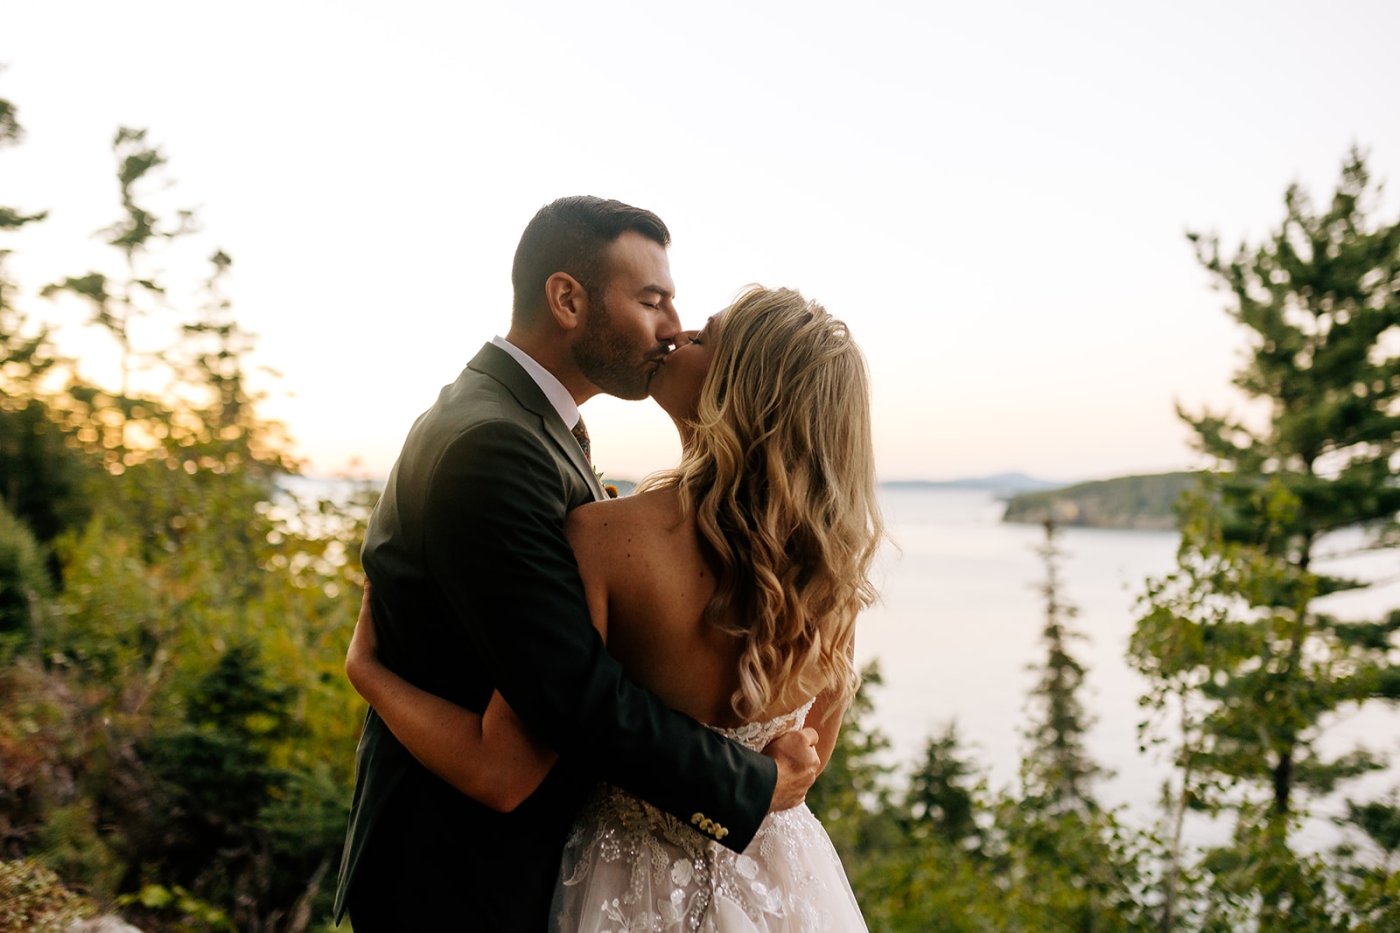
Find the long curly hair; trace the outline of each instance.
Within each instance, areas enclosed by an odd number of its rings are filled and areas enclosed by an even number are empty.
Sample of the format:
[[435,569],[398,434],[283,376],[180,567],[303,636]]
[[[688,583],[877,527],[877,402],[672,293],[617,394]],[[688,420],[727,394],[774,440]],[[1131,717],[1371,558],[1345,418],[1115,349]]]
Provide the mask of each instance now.
[[794,290],[748,287],[712,325],[713,357],[701,391],[691,440],[679,465],[649,485],[676,486],[687,515],[694,516],[703,547],[717,572],[717,588],[705,611],[705,620],[743,641],[733,710],[748,722],[786,695],[812,696],[834,687],[839,693],[832,710],[844,710],[860,680],[852,659],[855,617],[877,597],[868,575],[884,530],[876,499],[867,367],[845,324]]

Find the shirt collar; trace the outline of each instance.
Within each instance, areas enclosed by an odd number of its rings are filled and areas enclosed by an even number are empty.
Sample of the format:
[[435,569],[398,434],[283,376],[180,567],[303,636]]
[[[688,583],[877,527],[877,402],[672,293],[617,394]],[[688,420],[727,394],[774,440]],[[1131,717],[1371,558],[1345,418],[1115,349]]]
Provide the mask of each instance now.
[[555,409],[566,427],[572,430],[582,416],[577,405],[568,391],[556,377],[525,352],[504,338],[496,335],[492,340],[492,344],[507,352],[525,371],[538,386]]

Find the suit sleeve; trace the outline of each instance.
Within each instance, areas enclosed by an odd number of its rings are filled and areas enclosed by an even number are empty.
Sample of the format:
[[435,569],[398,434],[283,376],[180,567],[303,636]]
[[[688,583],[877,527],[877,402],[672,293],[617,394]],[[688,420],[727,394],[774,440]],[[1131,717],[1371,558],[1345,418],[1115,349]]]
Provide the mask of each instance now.
[[627,679],[591,624],[575,559],[564,532],[568,493],[556,462],[529,431],[507,420],[476,425],[449,445],[434,471],[429,496],[434,505],[426,526],[427,559],[460,621],[496,676],[496,686],[523,720],[557,751],[580,758],[605,779],[689,823],[695,823],[726,846],[742,852],[767,811],[776,781],[776,762],[719,736]]

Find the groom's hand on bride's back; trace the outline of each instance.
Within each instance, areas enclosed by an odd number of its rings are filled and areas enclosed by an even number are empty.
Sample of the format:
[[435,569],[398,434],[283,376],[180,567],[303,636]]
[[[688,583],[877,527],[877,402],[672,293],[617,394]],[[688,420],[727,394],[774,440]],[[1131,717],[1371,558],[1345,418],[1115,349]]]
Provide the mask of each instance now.
[[783,734],[763,748],[763,753],[777,761],[778,775],[769,812],[788,809],[801,803],[821,770],[821,762],[816,747],[818,735],[814,729],[806,728]]

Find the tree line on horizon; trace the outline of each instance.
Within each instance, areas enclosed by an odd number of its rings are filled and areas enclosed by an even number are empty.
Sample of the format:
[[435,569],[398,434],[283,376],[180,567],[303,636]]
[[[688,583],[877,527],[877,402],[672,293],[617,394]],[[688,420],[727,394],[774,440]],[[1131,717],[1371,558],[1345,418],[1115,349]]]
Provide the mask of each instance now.
[[[365,707],[342,676],[362,578],[357,553],[373,490],[346,502],[296,500],[278,482],[299,469],[286,431],[262,417],[248,377],[254,339],[238,326],[226,282],[234,259],[221,249],[204,252],[198,277],[185,257],[199,227],[194,213],[156,206],[168,166],[142,129],[115,133],[117,213],[100,235],[106,260],[48,283],[16,283],[5,262],[26,228],[45,219],[34,206],[0,207],[0,614],[0,931],[39,928],[103,907],[147,929],[293,931],[325,929],[353,778],[353,748]],[[1400,221],[1378,222],[1379,188],[1353,150],[1330,202],[1316,207],[1295,185],[1285,193],[1283,221],[1266,239],[1226,254],[1213,236],[1192,236],[1199,260],[1220,286],[1249,346],[1235,384],[1272,413],[1253,427],[1216,412],[1182,413],[1212,465],[1177,506],[1182,540],[1173,572],[1145,582],[1127,659],[1145,678],[1143,744],[1173,763],[1157,823],[1142,828],[1098,800],[1103,770],[1084,746],[1092,721],[1080,700],[1084,676],[1054,521],[1046,522],[1041,655],[1023,726],[1024,758],[1015,786],[992,789],[951,726],[901,771],[888,762],[888,742],[870,722],[879,670],[868,671],[829,767],[808,799],[833,836],[872,930],[1400,930],[1400,813],[1395,798],[1347,801],[1347,840],[1333,852],[1304,851],[1295,833],[1309,806],[1386,763],[1363,749],[1323,755],[1336,712],[1400,698],[1399,609],[1377,619],[1340,619],[1322,599],[1369,585],[1326,570],[1332,532],[1360,528],[1370,549],[1400,545],[1396,447],[1400,424]],[[109,342],[117,384],[99,385],[61,353],[32,310],[83,315]],[[1193,847],[1182,833],[1192,813],[1227,822],[1232,835],[1218,846]],[[0,147],[22,140],[15,106],[0,98]],[[186,294],[166,270],[179,265],[203,283]]]

